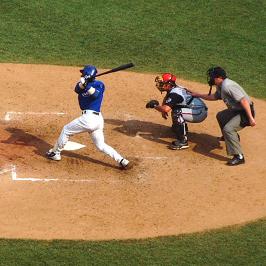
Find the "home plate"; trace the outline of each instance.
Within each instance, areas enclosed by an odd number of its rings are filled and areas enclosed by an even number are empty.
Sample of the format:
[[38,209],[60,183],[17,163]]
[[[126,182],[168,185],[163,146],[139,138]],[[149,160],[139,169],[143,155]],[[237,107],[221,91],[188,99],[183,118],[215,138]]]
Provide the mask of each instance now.
[[69,151],[76,150],[86,147],[85,145],[81,144],[76,142],[68,141],[64,147],[64,151],[65,150]]

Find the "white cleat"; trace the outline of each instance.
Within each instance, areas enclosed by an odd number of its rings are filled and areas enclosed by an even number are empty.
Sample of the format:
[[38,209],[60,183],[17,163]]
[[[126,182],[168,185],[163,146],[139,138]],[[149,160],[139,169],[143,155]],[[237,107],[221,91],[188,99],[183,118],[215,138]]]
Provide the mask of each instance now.
[[120,161],[119,166],[120,164],[120,168],[124,169],[128,169],[129,167],[129,161],[126,159],[124,158]]
[[61,157],[60,152],[55,152],[51,149],[47,152],[46,153],[47,158],[52,160],[59,161],[61,160]]

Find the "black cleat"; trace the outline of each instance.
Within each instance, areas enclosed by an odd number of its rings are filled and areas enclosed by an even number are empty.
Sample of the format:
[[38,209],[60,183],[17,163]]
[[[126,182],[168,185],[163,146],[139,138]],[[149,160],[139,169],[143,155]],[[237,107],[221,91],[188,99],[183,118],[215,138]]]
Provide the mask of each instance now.
[[175,140],[177,141],[173,141],[169,147],[170,149],[174,150],[178,150],[185,149],[189,148],[188,142],[185,140],[179,141],[181,140]]

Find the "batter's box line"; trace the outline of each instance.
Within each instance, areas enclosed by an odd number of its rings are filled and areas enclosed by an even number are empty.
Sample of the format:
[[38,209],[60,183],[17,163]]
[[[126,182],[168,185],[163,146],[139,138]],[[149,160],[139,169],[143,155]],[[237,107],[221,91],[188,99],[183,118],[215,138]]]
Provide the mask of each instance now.
[[[15,181],[19,181],[42,182],[56,182],[83,183],[96,183],[100,181],[93,179],[69,179],[49,178],[21,178],[17,177],[17,173],[16,166],[14,165],[9,165],[8,167],[4,168],[0,168],[0,175],[2,175],[10,172],[11,180],[17,182]],[[138,175],[137,180],[139,181],[137,182],[138,184],[141,179],[143,183],[145,180],[144,175],[146,178],[147,174],[146,172]],[[122,183],[127,182],[124,180],[112,180],[108,179],[108,183]]]
[[13,119],[12,118],[24,115],[33,115],[37,116],[50,115],[58,115],[58,116],[62,115],[66,115],[66,113],[62,112],[23,112],[7,111],[9,112],[5,112],[4,119],[5,121],[9,121]]
[[[16,167],[15,165],[11,165],[5,168],[1,169],[0,170],[0,175],[3,174],[10,172],[12,182],[13,181],[22,181],[41,182],[67,182],[92,183],[96,183],[97,181],[98,180],[90,179],[77,179],[79,180],[73,179],[67,179],[49,178],[21,178],[17,177],[17,172]],[[113,183],[117,182],[121,182],[118,180],[110,180],[108,181]]]
[[[40,182],[58,182],[85,183],[97,183],[98,181],[94,179],[69,179],[49,178],[18,178],[17,175],[16,167],[15,165],[11,165],[8,167],[0,169],[0,175],[3,174],[10,172],[11,180],[14,181],[21,181]],[[124,180],[112,180],[108,179],[108,183],[123,183],[126,181]],[[137,178],[138,182],[139,182],[140,178],[143,182],[144,181],[143,177],[143,173],[141,174],[139,174]],[[148,173],[144,173],[145,176]]]
[[[94,179],[69,179],[49,178],[33,178],[35,177],[21,178],[17,177],[17,174],[16,165],[10,165],[4,168],[0,168],[0,175],[2,175],[10,172],[11,180],[14,181],[21,181],[40,182],[64,182],[89,183],[97,183],[98,181]],[[168,159],[168,157],[156,156],[134,156],[134,158],[137,158],[157,160]],[[115,183],[121,183],[121,180],[108,180],[108,182]],[[139,174],[137,179],[143,179],[143,175],[147,175],[146,171],[145,173]]]

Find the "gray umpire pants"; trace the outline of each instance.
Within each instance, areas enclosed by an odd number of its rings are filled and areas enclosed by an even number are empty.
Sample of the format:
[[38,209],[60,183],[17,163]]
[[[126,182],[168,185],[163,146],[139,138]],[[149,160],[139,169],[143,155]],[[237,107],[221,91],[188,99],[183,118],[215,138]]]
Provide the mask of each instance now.
[[235,111],[228,109],[222,111],[217,113],[216,117],[220,127],[225,140],[227,154],[231,156],[238,154],[243,154],[241,147],[239,138],[237,132],[244,128],[240,126],[241,118],[240,114]]

